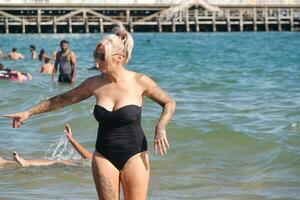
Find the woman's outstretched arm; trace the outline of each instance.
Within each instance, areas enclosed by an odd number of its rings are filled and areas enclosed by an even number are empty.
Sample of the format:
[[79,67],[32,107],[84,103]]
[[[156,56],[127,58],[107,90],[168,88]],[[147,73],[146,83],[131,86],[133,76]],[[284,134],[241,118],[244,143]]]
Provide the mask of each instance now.
[[4,117],[8,117],[12,118],[12,125],[14,128],[18,128],[22,125],[24,121],[28,119],[30,116],[59,109],[67,106],[81,101],[88,98],[93,95],[93,94],[89,87],[90,79],[92,78],[89,78],[82,83],[77,87],[63,94],[53,97],[38,104],[25,111],[13,114],[4,115]]
[[175,110],[176,106],[176,105],[175,101],[170,98],[165,92],[161,90],[157,84],[150,78],[148,76],[142,75],[140,79],[141,82],[144,88],[144,95],[148,97],[155,102],[162,106],[163,108],[161,115],[159,119],[156,124],[154,143],[154,148],[155,154],[159,153],[162,155],[166,154],[168,147],[169,149],[169,144],[167,138],[165,129],[171,118]]
[[72,134],[71,127],[70,128],[69,124],[65,124],[65,133],[69,141],[72,145],[77,151],[84,159],[91,159],[92,157],[92,153],[91,153],[83,147],[74,139]]

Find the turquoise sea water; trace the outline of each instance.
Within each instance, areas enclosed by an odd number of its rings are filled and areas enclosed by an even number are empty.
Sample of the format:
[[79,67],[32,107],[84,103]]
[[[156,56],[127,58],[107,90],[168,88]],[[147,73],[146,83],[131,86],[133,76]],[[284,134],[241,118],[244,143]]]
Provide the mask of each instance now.
[[[151,176],[148,199],[152,200],[195,199],[224,199],[228,200],[253,199],[300,199],[300,34],[288,32],[262,33],[212,33],[134,34],[135,44],[133,57],[127,68],[150,76],[177,101],[177,109],[175,115],[167,130],[171,147],[167,155],[163,157],[153,155],[153,134],[155,122],[159,117],[161,110],[159,106],[145,98],[143,108],[143,128],[148,139],[151,167]],[[9,159],[12,151],[16,150],[26,159],[39,159],[52,153],[56,142],[63,134],[63,125],[66,121],[72,126],[74,137],[84,146],[92,152],[96,138],[97,124],[92,113],[95,101],[93,98],[59,111],[32,117],[19,129],[13,129],[9,120],[0,117],[0,156]],[[75,166],[56,165],[52,166],[22,168],[16,165],[11,165],[0,168],[0,199],[97,199],[90,170],[90,163],[83,162]],[[21,111],[43,100],[71,89],[69,85],[59,85],[50,81],[50,76],[38,74],[38,69],[41,63],[27,59],[20,61],[0,61],[7,67],[22,71],[31,72],[33,78],[32,82],[22,83],[0,81],[0,115]],[[49,55],[56,50],[61,39],[69,39],[71,48],[77,54],[78,66],[78,83],[99,72],[87,69],[93,66],[92,51],[102,35],[94,34],[86,35],[0,35],[0,44],[6,53],[15,45],[25,56],[29,57],[28,45],[35,44],[38,50],[43,47]]]

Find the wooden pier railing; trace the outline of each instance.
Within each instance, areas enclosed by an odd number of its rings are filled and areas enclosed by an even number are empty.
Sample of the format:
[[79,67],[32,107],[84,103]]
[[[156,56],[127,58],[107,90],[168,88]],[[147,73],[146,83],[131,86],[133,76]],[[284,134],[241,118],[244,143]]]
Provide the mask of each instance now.
[[209,9],[205,6],[197,4],[191,4],[183,6],[177,5],[148,5],[140,6],[128,5],[83,5],[79,6],[75,5],[33,5],[21,6],[0,4],[0,33],[84,33],[105,32],[110,31],[113,24],[122,23],[132,32],[195,32],[212,31],[212,32],[221,31],[300,31],[300,5],[283,5],[237,6],[231,5],[218,7],[217,9]]

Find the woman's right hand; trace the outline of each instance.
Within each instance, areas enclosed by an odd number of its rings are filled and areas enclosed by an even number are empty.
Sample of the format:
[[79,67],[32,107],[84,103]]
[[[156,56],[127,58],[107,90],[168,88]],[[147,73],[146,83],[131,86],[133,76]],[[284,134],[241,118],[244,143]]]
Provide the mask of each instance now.
[[12,119],[12,127],[15,128],[19,128],[22,124],[23,126],[24,121],[28,119],[30,116],[30,115],[29,111],[23,111],[25,112],[21,112],[13,114],[3,115],[3,117],[13,118]]

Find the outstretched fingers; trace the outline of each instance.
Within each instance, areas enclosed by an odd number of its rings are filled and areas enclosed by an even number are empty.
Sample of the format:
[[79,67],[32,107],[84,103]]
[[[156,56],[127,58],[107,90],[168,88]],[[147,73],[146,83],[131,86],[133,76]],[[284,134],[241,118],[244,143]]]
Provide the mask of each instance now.
[[3,117],[12,118],[12,127],[15,128],[19,128],[22,124],[23,126],[23,122],[27,119],[29,118],[29,113],[25,111],[26,112],[15,113],[17,114],[11,114],[3,115]]
[[155,139],[154,142],[154,149],[156,156],[158,153],[162,156],[166,154],[168,149],[170,148],[168,147],[170,147],[168,142],[167,139],[168,138],[163,138],[161,139]]
[[12,118],[12,127],[15,128],[19,128],[23,123],[23,121],[21,121],[20,117],[16,115],[12,114],[7,114],[9,115],[3,115],[3,117]]
[[70,139],[72,138],[72,133],[70,125],[66,123],[65,125],[65,129],[64,132],[69,140]]

